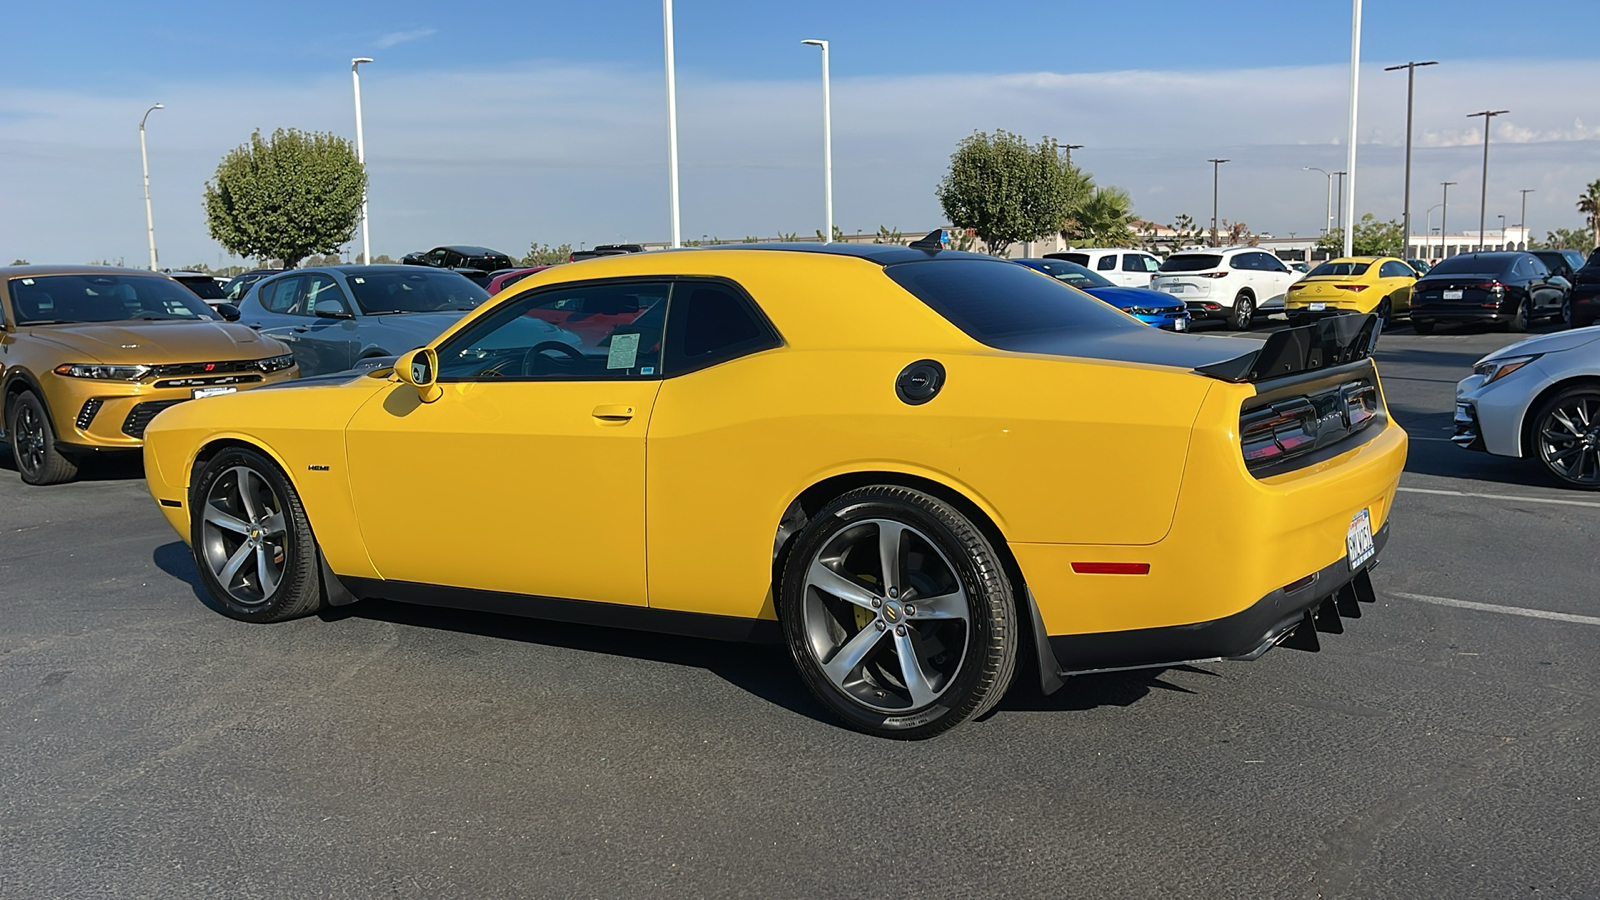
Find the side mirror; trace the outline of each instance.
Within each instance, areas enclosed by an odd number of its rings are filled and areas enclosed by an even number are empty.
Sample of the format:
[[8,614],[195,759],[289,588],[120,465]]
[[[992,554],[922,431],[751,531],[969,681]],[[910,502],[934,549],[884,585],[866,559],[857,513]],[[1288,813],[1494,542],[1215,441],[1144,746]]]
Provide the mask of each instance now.
[[335,299],[324,299],[317,301],[314,311],[314,316],[322,318],[339,318],[343,319],[354,318],[346,308],[342,301]]
[[436,382],[438,367],[437,353],[432,348],[424,347],[399,356],[394,366],[394,373],[399,380],[414,387],[417,391],[422,402],[430,403],[442,397],[443,391]]
[[235,305],[231,303],[222,303],[214,307],[214,310],[226,321],[234,322],[240,319],[241,313],[240,309]]

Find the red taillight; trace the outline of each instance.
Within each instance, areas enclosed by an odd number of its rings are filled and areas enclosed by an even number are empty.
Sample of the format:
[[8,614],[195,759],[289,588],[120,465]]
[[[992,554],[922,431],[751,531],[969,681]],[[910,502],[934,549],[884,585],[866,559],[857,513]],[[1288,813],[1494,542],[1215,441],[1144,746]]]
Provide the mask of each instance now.
[[1369,286],[1358,284],[1339,284],[1334,286],[1342,290],[1346,290],[1354,292],[1359,292],[1364,290]]
[[1219,304],[1211,302],[1208,302],[1203,305],[1209,311],[1213,311],[1218,310],[1221,308]]
[[1147,563],[1084,562],[1072,562],[1072,570],[1078,574],[1142,575],[1149,574],[1151,566]]
[[1197,276],[1216,279],[1224,277],[1228,275],[1228,271],[1216,271],[1218,272],[1201,273]]
[[1503,291],[1506,286],[1498,282],[1489,282],[1470,285],[1467,287],[1479,289],[1491,292]]

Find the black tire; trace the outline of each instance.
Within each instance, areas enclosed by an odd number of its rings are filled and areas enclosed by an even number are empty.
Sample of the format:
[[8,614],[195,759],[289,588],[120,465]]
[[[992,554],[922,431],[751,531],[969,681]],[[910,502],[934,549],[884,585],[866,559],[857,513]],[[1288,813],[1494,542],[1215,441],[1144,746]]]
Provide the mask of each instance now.
[[1235,298],[1233,307],[1227,319],[1227,327],[1231,330],[1242,331],[1249,330],[1255,313],[1253,297],[1246,292],[1242,292]]
[[[316,543],[298,493],[274,462],[260,452],[244,448],[230,448],[215,455],[201,470],[190,493],[191,545],[196,566],[207,591],[221,612],[234,619],[257,623],[276,622],[310,614],[320,607],[323,595]],[[230,560],[241,554],[245,562],[232,572],[218,571],[216,560]],[[207,520],[217,512],[232,520],[233,527],[223,527]],[[246,574],[254,557],[254,578]],[[226,495],[233,490],[234,502]]]
[[1377,333],[1381,334],[1389,329],[1393,325],[1392,314],[1392,305],[1391,298],[1385,298],[1380,303],[1375,311],[1378,318],[1377,329]]
[[1572,316],[1571,303],[1570,295],[1563,298],[1559,314],[1556,319],[1561,324],[1566,328],[1570,328],[1574,327]]
[[1547,472],[1561,485],[1587,490],[1600,490],[1600,387],[1584,385],[1566,388],[1541,406],[1533,419],[1533,428],[1530,436],[1532,445],[1526,452],[1541,463]]
[[[835,499],[810,520],[795,541],[782,571],[780,615],[787,643],[803,681],[824,707],[851,728],[876,736],[908,740],[931,738],[987,711],[1004,696],[1014,675],[1020,634],[1013,589],[993,546],[977,527],[954,507],[923,492],[882,484],[853,490]],[[884,527],[895,528],[894,557],[903,571],[884,577]],[[914,667],[928,699],[919,700],[911,684]],[[827,591],[814,584],[817,568],[824,570],[821,582],[844,586]],[[859,648],[847,666],[830,668],[852,647]],[[942,597],[947,603],[916,610],[919,599],[932,603]],[[912,667],[903,662],[900,648],[911,648]],[[957,643],[961,654],[951,662]]]
[[1528,330],[1530,319],[1529,299],[1523,299],[1519,304],[1513,317],[1505,323],[1505,330],[1510,333],[1524,333]]
[[1413,318],[1411,323],[1414,331],[1420,335],[1427,335],[1433,333],[1437,324],[1432,321],[1419,321]]
[[55,434],[44,403],[32,391],[23,391],[10,402],[7,431],[10,436],[12,455],[22,481],[28,485],[43,486],[64,483],[76,479],[78,472],[77,464],[62,455],[55,446]]

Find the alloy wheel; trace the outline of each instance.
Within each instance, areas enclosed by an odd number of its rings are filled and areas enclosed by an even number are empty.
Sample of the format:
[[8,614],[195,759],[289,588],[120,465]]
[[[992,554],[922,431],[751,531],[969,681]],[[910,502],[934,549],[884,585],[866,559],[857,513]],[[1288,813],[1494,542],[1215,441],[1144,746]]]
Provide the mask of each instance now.
[[802,612],[806,645],[829,682],[861,706],[893,716],[930,706],[953,685],[965,658],[970,616],[968,598],[956,569],[925,533],[903,522],[886,519],[863,519],[840,531],[814,554],[806,570]]
[[46,453],[46,440],[44,423],[37,413],[30,405],[24,404],[18,410],[14,426],[15,430],[14,444],[17,466],[27,472],[36,472],[44,466]]
[[237,603],[245,607],[260,606],[269,600],[283,578],[288,560],[289,539],[283,502],[261,474],[246,466],[235,466],[225,471],[213,481],[202,506],[201,556],[217,581]]
[[1562,400],[1545,414],[1539,430],[1539,450],[1541,458],[1548,468],[1560,478],[1577,484],[1589,486],[1600,485],[1600,399],[1592,395],[1579,394]]

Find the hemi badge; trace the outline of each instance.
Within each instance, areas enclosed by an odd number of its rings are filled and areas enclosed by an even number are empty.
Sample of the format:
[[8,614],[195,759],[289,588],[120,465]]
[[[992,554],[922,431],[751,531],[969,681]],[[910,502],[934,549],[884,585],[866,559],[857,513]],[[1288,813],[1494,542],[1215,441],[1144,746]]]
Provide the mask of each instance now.
[[1075,573],[1082,574],[1137,575],[1147,575],[1150,571],[1150,564],[1146,563],[1085,562],[1072,562],[1072,568]]
[[312,464],[307,466],[309,471],[319,471],[324,472],[330,470],[329,465],[322,465]]

